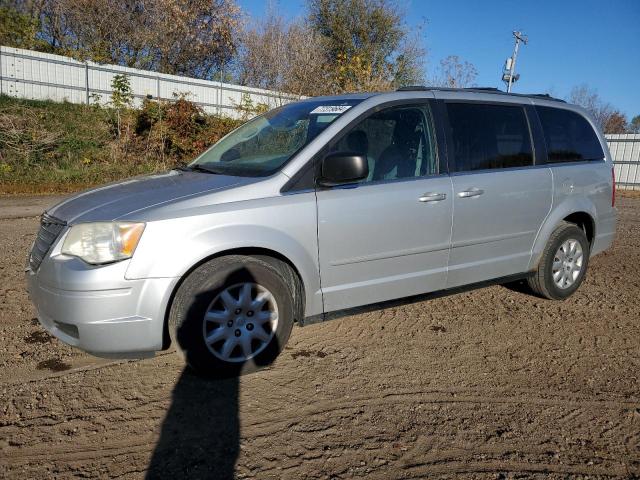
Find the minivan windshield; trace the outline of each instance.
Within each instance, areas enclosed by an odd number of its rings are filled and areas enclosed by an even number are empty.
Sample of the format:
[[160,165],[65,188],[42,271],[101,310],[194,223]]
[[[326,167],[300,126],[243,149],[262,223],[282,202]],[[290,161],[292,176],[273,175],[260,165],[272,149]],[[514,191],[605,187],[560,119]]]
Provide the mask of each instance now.
[[267,176],[277,171],[302,148],[310,142],[342,114],[362,100],[359,99],[306,101],[284,105],[255,118],[228,134],[193,161],[187,168],[199,171],[237,176]]

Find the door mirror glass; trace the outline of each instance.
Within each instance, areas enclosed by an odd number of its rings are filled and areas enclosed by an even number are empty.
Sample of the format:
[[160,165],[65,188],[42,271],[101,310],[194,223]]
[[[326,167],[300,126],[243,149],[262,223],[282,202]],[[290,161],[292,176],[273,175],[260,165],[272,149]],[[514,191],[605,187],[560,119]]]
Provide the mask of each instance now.
[[367,178],[369,172],[368,161],[364,155],[346,152],[330,154],[322,160],[320,178],[318,183],[322,186],[333,186],[351,183],[355,183]]

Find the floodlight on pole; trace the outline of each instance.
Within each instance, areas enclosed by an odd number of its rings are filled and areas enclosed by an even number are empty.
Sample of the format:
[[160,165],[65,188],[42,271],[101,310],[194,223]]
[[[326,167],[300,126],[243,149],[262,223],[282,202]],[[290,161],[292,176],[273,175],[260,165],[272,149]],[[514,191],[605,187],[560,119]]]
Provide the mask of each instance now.
[[519,49],[520,42],[526,45],[528,42],[528,37],[519,31],[512,31],[515,41],[513,55],[506,60],[503,72],[502,79],[507,85],[507,92],[511,92],[512,86],[520,77],[515,71],[516,61]]

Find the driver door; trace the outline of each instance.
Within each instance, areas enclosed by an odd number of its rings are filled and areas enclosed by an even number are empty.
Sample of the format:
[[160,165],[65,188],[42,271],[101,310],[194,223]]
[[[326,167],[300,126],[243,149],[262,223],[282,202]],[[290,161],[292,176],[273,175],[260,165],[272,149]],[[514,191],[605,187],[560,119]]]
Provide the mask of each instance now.
[[451,236],[452,212],[452,185],[450,177],[440,170],[430,109],[427,102],[390,107],[373,113],[339,136],[326,154],[347,151],[367,156],[370,176],[358,183],[329,188],[317,187],[319,257],[320,271],[325,312],[348,308],[443,289],[446,283]]

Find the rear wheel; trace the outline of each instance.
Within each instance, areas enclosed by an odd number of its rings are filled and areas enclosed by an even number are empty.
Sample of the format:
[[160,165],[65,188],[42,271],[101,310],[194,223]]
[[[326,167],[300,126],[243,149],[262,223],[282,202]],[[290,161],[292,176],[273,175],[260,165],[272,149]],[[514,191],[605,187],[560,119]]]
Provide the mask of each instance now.
[[559,300],[567,298],[575,292],[583,281],[587,269],[589,257],[589,243],[583,230],[574,224],[563,222],[552,234],[543,253],[535,275],[528,279],[529,285],[534,292],[546,298]]
[[287,264],[277,259],[232,255],[211,260],[194,270],[184,281],[175,295],[169,315],[169,326],[172,340],[184,355],[188,364],[199,373],[209,376],[225,377],[249,372],[270,364],[278,355],[288,340],[296,314],[296,303],[297,286],[291,284],[295,276]]

